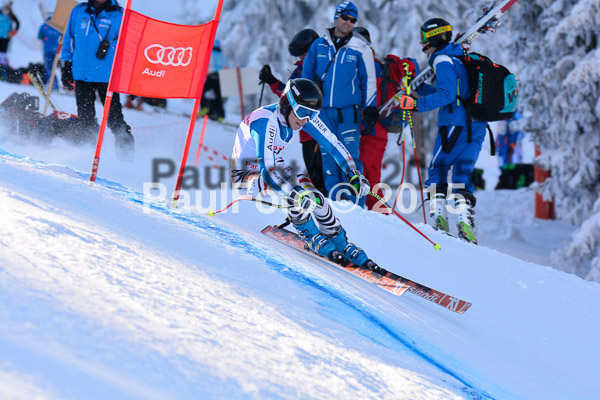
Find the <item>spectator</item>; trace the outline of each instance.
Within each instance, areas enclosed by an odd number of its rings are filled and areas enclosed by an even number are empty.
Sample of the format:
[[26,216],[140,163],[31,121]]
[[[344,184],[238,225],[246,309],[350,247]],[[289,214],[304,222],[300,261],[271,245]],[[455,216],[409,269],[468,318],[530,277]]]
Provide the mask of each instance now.
[[[43,43],[44,70],[43,83],[48,84],[51,74],[55,57],[58,47],[61,33],[47,23],[51,17],[51,13],[40,27],[38,33],[38,37]],[[58,88],[58,83],[55,75],[53,87],[56,91]]]
[[221,50],[221,45],[219,40],[214,40],[213,48],[209,64],[208,73],[204,87],[201,102],[201,108],[200,115],[208,115],[211,120],[223,121],[225,114],[223,106],[223,100],[221,95],[219,77],[219,72],[221,69],[228,68],[228,63]]
[[[64,60],[62,75],[63,85],[68,88],[73,86],[74,80],[77,107],[82,136],[91,135],[98,130],[95,107],[96,93],[104,105],[123,13],[122,7],[117,4],[116,0],[90,0],[74,7],[71,13],[64,38],[64,44],[60,59]],[[110,106],[107,124],[114,135],[117,148],[120,154],[124,155],[133,150],[134,141],[129,125],[124,121],[119,93],[114,93]]]
[[435,228],[449,232],[447,211],[448,173],[452,169],[453,196],[455,208],[452,210],[458,213],[458,235],[466,241],[477,244],[474,219],[474,208],[476,201],[474,194],[474,185],[471,179],[475,165],[485,137],[487,122],[472,120],[472,135],[468,135],[468,116],[462,99],[467,99],[471,92],[468,83],[467,73],[462,62],[463,49],[459,44],[451,43],[452,28],[449,22],[441,18],[430,18],[422,24],[420,34],[422,51],[429,55],[428,64],[434,69],[436,86],[425,84],[417,92],[424,97],[415,100],[412,96],[404,95],[400,96],[400,108],[422,112],[431,111],[439,108],[438,117],[438,133],[434,145],[433,156],[428,169],[428,177],[424,186],[435,185],[434,205],[432,207]]
[[[370,32],[365,27],[355,27],[353,32],[356,36],[365,40],[372,50],[375,63],[375,68],[377,80],[377,107],[394,95],[401,88],[402,78],[406,74],[405,67],[416,76],[416,61],[410,59],[402,59],[389,53],[382,62],[375,57],[375,51],[371,46]],[[360,158],[364,169],[363,174],[374,187],[381,183],[381,172],[384,155],[388,140],[388,129],[393,129],[388,125],[383,123],[388,121],[380,119],[374,126],[364,125],[360,140]],[[372,196],[367,196],[366,205],[369,210],[375,210],[382,213],[389,213],[388,208]],[[377,194],[383,198],[384,194],[381,188],[377,188]]]
[[12,11],[12,1],[8,1],[2,6],[0,16],[0,66],[6,67],[10,67],[7,54],[9,44],[11,39],[17,32],[20,26],[19,21]]
[[[327,196],[327,192],[323,180],[323,175],[321,153],[318,143],[305,130],[300,130],[299,135],[299,140],[302,145],[303,158],[309,177],[315,186],[323,195]],[[295,62],[296,67],[288,79],[295,79],[301,77],[303,63],[307,52],[311,45],[319,36],[314,30],[307,28],[296,33],[293,37],[288,46],[288,50],[291,55],[299,59]],[[259,79],[262,84],[269,84],[271,91],[278,96],[281,96],[285,87],[285,84],[273,76],[269,65],[264,65],[259,74]]]
[[[357,168],[362,172],[363,168],[359,160],[360,132],[360,125],[363,117],[369,124],[375,124],[378,118],[378,110],[376,106],[376,78],[372,51],[364,41],[353,36],[352,31],[358,17],[358,8],[350,1],[345,1],[337,6],[334,18],[334,27],[330,28],[324,36],[314,41],[310,48],[304,61],[302,77],[315,81],[322,89],[324,96],[320,118],[348,150],[357,164]],[[356,198],[354,194],[347,195],[341,190],[345,181],[344,173],[329,154],[322,150],[323,172],[325,186],[331,198],[337,200],[345,198],[355,202]],[[364,199],[360,199],[358,205],[364,205]]]
[[496,145],[499,168],[502,170],[505,165],[514,164],[519,164],[523,162],[522,149],[522,141],[524,137],[524,133],[519,129],[516,122],[522,118],[522,115],[517,111],[515,113],[513,118],[507,121],[499,121],[497,126],[498,130]]

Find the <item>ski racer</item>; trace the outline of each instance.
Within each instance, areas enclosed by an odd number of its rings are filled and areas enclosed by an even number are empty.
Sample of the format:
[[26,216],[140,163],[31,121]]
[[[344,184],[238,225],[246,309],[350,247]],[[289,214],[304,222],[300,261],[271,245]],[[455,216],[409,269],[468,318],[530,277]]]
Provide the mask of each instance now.
[[[321,152],[315,140],[303,130],[299,131],[299,140],[302,146],[303,157],[309,177],[317,189],[327,197],[327,192],[323,179],[322,157]],[[296,67],[290,75],[289,79],[301,78],[303,62],[311,45],[319,36],[317,32],[309,28],[305,28],[294,35],[288,46],[288,50],[291,55],[299,59],[295,62]],[[259,73],[260,83],[267,83],[273,93],[280,97],[285,87],[285,83],[276,78],[272,73],[270,65],[263,66]]]
[[463,50],[460,44],[450,42],[452,35],[452,28],[449,22],[441,18],[430,18],[422,24],[420,32],[422,51],[430,56],[428,62],[435,74],[435,86],[427,84],[420,87],[416,93],[424,97],[416,99],[408,95],[401,95],[400,108],[424,113],[438,108],[438,134],[435,141],[432,160],[428,168],[428,178],[425,183],[426,188],[435,184],[434,206],[432,208],[435,228],[449,232],[447,209],[448,181],[448,172],[452,169],[453,196],[455,208],[450,209],[458,214],[458,236],[467,241],[477,245],[473,209],[477,201],[473,193],[474,186],[471,180],[472,174],[485,137],[487,122],[472,120],[472,138],[467,133],[468,115],[462,99],[467,99],[471,92],[468,83],[467,73],[461,59]]
[[231,178],[234,188],[241,194],[255,196],[261,195],[268,191],[274,192],[281,196],[289,206],[288,210],[289,218],[311,251],[338,263],[344,258],[358,265],[377,270],[377,265],[369,259],[364,251],[348,241],[345,230],[324,197],[304,174],[296,175],[286,163],[282,155],[283,150],[293,137],[295,132],[302,128],[318,141],[319,145],[329,153],[344,172],[355,196],[364,197],[370,190],[369,182],[357,169],[354,161],[347,149],[343,145],[332,133],[318,116],[323,100],[322,93],[316,84],[310,80],[298,78],[288,82],[278,103],[262,107],[254,111],[242,121],[236,135],[231,162]]

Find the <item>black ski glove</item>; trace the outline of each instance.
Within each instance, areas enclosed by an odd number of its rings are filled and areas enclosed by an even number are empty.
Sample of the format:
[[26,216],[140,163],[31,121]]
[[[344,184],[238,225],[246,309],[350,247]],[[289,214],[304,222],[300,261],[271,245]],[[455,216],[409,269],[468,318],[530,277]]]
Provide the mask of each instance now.
[[269,65],[264,65],[260,71],[259,74],[259,79],[261,84],[266,83],[270,85],[276,82],[277,82],[277,78],[274,77],[272,73],[271,69]]
[[371,106],[369,106],[364,109],[363,113],[363,117],[364,121],[371,125],[374,125],[377,121],[379,117],[379,111],[377,107]]
[[67,90],[74,90],[74,80],[72,72],[72,62],[70,61],[64,61],[61,68],[61,81],[63,85],[63,87]]

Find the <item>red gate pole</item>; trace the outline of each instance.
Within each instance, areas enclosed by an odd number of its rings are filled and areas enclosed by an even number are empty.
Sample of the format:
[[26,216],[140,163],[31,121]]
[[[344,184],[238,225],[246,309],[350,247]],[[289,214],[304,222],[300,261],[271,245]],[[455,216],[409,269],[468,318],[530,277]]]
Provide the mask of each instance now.
[[[535,196],[535,218],[542,219],[556,219],[554,199],[550,201],[544,201],[542,195],[536,191]],[[543,170],[543,169],[535,165],[534,166],[534,177],[535,181],[541,183],[551,176],[550,171]],[[535,145],[535,157],[537,158],[541,153],[537,145]]]
[[208,118],[208,115],[205,115],[203,119],[203,125],[200,138],[199,145],[197,149],[195,161],[195,165],[197,166],[201,152],[206,126]]
[[194,128],[200,105],[202,99],[196,99],[194,105],[190,120],[185,146],[183,151],[182,158],[176,184],[175,189],[173,193],[171,207],[176,208],[177,206],[177,202],[179,198],[179,194],[182,184],[183,177],[191,144],[191,140],[193,135]]

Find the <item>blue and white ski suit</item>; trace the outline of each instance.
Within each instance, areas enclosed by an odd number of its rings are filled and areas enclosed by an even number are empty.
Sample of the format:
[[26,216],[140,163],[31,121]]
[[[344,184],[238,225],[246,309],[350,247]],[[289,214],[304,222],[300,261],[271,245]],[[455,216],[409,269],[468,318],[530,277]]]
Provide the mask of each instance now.
[[448,183],[448,172],[452,167],[452,184],[464,185],[463,189],[455,186],[454,191],[463,190],[473,193],[474,186],[470,179],[485,137],[487,122],[472,120],[472,141],[468,142],[467,125],[467,112],[462,101],[458,98],[467,99],[471,93],[465,68],[460,57],[464,54],[461,46],[455,43],[451,43],[432,54],[428,62],[435,72],[435,86],[425,84],[418,91],[422,98],[417,99],[417,112],[431,111],[438,108],[438,134],[435,141],[433,155],[428,171],[428,178],[424,184],[428,187],[435,184],[445,193],[445,187]]
[[[295,132],[286,124],[277,103],[262,107],[254,111],[242,121],[236,135],[231,162],[231,172],[232,182],[239,193],[255,196],[270,189],[284,196],[288,195],[293,188],[299,185],[298,177],[286,164],[280,154],[289,143]],[[346,148],[317,116],[302,127],[307,132],[319,143],[320,147],[328,152],[345,174],[356,168],[355,161]]]
[[[277,103],[254,110],[241,124],[236,135],[231,162],[231,178],[234,188],[241,194],[256,197],[269,195],[272,190],[284,199],[296,186],[300,186],[305,190],[310,190],[320,200],[312,212],[323,234],[329,235],[338,233],[341,225],[328,203],[308,178],[297,174],[285,162],[281,154],[294,135],[294,131],[286,124]],[[346,148],[317,116],[301,127],[318,142],[320,147],[328,152],[344,172],[348,173],[356,167],[354,160]],[[287,210],[293,221],[300,221],[309,218],[309,212],[291,208]]]
[[[347,43],[338,50],[337,55],[332,35],[333,27],[322,37],[314,41],[307,53],[303,66],[302,77],[317,82],[322,81],[323,105],[319,117],[343,144],[352,156],[362,173],[362,166],[359,157],[361,114],[362,109],[369,106],[376,106],[377,96],[376,80],[374,62],[372,51],[366,43],[357,37],[351,37]],[[333,188],[345,180],[344,171],[338,167],[335,159],[326,149],[322,148],[323,172],[325,186],[329,193],[329,197],[335,199],[337,190]],[[359,204],[364,204],[363,198]]]

